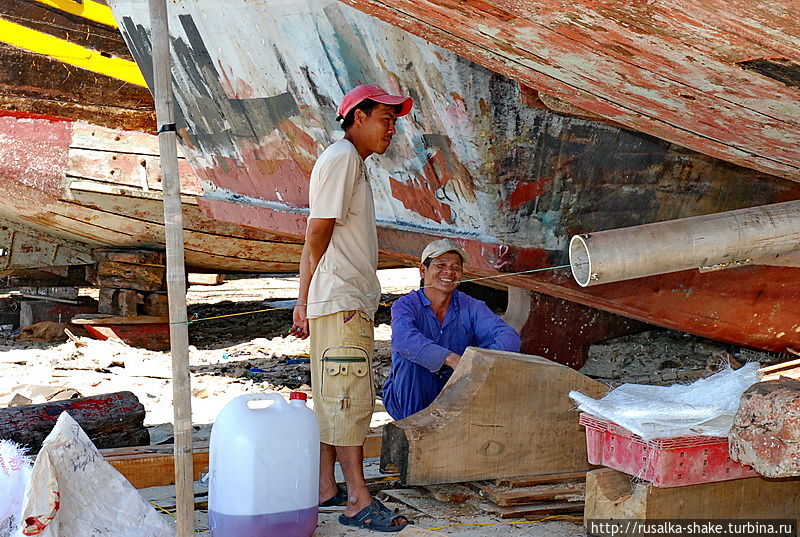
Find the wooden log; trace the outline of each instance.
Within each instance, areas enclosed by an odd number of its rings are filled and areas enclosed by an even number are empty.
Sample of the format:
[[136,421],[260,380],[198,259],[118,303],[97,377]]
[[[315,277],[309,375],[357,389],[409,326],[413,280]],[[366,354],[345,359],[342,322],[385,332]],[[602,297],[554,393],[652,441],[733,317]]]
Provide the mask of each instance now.
[[587,475],[586,491],[585,520],[600,519],[757,519],[795,519],[800,505],[800,480],[793,479],[775,480],[758,477],[669,488],[658,488],[647,483],[635,482],[629,475],[607,468],[590,471]]
[[24,445],[34,452],[39,450],[45,437],[49,434],[61,412],[68,412],[79,424],[98,448],[105,448],[144,445],[149,444],[149,433],[143,424],[145,413],[144,407],[133,393],[125,391],[96,396],[0,409],[0,438],[11,440]]
[[540,357],[506,352],[468,348],[450,379],[436,400],[426,409],[404,419],[384,426],[381,471],[399,470],[403,483],[418,485],[492,479],[516,476],[588,470],[585,436],[567,393],[576,390],[593,397],[600,397],[607,391],[607,387],[565,366]]
[[133,289],[141,291],[157,291],[163,288],[165,280],[165,267],[109,261],[98,262],[97,285],[102,288],[110,288]]

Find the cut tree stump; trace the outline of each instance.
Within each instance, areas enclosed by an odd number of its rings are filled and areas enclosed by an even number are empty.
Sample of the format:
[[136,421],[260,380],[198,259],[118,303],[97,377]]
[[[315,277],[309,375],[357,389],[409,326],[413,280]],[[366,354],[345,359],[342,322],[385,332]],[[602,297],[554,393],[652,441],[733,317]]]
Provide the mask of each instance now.
[[635,482],[629,475],[607,468],[590,471],[587,475],[586,492],[585,519],[647,519],[796,519],[800,503],[800,480],[771,480],[759,477],[668,488],[658,488],[647,483]]
[[23,445],[33,452],[38,452],[45,438],[53,428],[59,415],[63,412],[68,412],[78,423],[98,448],[106,448],[145,445],[149,444],[149,432],[144,426],[145,409],[133,393],[125,391],[96,396],[0,409],[0,439],[8,439]]
[[405,419],[384,426],[381,468],[384,472],[399,472],[404,484],[421,485],[493,479],[517,476],[588,470],[585,435],[568,394],[573,389],[596,399],[606,393],[608,387],[565,366],[540,357],[470,347],[465,352],[453,375],[435,401],[427,408]]

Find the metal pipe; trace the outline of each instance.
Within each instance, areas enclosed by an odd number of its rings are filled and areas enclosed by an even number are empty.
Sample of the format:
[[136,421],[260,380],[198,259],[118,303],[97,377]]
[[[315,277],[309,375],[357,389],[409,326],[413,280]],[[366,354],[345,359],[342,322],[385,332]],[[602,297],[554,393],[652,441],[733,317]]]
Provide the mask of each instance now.
[[762,264],[787,265],[786,260],[797,259],[796,251],[800,251],[800,200],[769,205],[573,236],[568,247],[572,273],[578,284],[583,287],[697,268],[714,269],[732,268],[746,264]]

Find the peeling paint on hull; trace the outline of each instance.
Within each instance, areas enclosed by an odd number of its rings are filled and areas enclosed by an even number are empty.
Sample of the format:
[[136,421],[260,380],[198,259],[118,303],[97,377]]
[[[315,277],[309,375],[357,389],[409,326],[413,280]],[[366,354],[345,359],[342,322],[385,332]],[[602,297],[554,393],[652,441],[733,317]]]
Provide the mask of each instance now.
[[[413,35],[332,0],[300,0],[229,2],[225,19],[214,17],[214,3],[204,0],[178,0],[171,5],[174,89],[181,111],[181,134],[187,157],[200,178],[205,194],[198,202],[207,215],[300,238],[304,232],[309,171],[318,153],[342,135],[334,121],[335,105],[347,89],[360,83],[377,82],[391,91],[413,95],[416,105],[411,115],[398,122],[398,132],[387,155],[368,159],[380,229],[379,240],[383,256],[413,264],[426,241],[443,236],[453,237],[474,253],[469,272],[486,276],[566,263],[566,243],[572,234],[672,219],[800,198],[800,183],[726,162],[617,125],[552,112],[528,88]],[[556,275],[516,276],[502,281],[650,322],[726,341],[777,350],[800,343],[800,336],[776,338],[800,320],[798,269],[757,267],[710,274],[685,273],[580,290],[565,270]],[[147,79],[150,59],[147,8],[143,0],[110,1],[124,36]],[[740,309],[748,304],[760,317],[744,322]]]
[[[0,258],[0,269],[9,269],[91,263],[88,253],[92,247],[139,247],[164,248],[163,210],[156,136],[140,133],[119,131],[83,123],[0,116],[0,180],[4,184],[0,194],[0,240],[9,242],[0,246],[10,251],[11,256]],[[194,197],[201,192],[196,177],[186,163],[181,160],[186,265],[193,268],[229,272],[297,272],[301,246],[296,240],[264,231],[212,219],[202,214]],[[36,236],[50,238],[48,248],[23,248]],[[3,227],[2,220],[12,223]]]

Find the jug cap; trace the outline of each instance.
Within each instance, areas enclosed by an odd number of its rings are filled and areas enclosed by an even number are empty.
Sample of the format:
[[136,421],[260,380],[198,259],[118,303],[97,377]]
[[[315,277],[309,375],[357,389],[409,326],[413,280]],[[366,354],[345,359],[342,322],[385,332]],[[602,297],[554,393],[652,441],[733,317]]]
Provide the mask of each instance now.
[[299,399],[305,401],[307,400],[307,394],[303,392],[291,392],[289,398],[290,400]]

